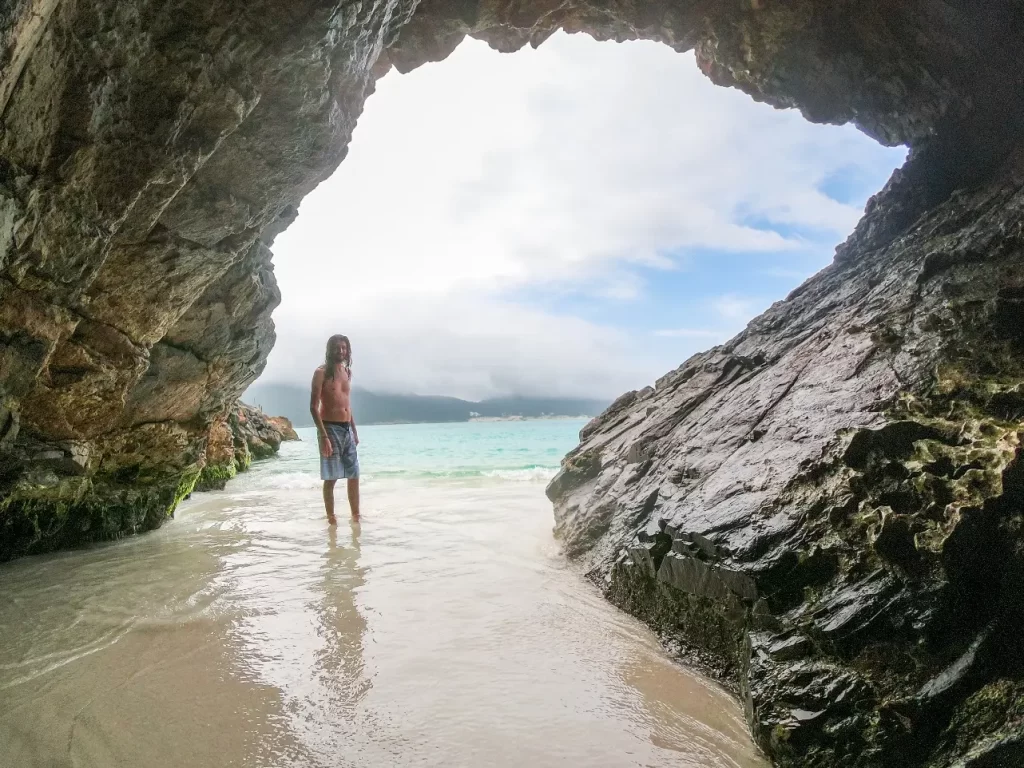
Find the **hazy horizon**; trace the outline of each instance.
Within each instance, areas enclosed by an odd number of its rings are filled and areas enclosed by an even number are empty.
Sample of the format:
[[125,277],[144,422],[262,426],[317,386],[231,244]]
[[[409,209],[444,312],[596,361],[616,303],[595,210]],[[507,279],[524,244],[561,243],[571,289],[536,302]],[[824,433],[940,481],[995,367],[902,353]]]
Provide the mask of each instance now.
[[[355,387],[352,393],[351,404],[353,413],[360,424],[389,423],[436,423],[468,420],[474,417],[595,417],[606,409],[612,400],[600,398],[522,397],[516,395],[476,400],[466,400],[444,395],[426,395],[383,393]],[[243,394],[242,401],[259,408],[269,415],[288,417],[296,427],[313,424],[309,410],[309,389],[296,384],[264,384],[256,383]]]
[[755,316],[827,264],[860,217],[864,206],[906,156],[904,149],[883,148],[852,127],[810,125],[795,110],[777,111],[731,89],[716,87],[699,72],[692,57],[650,42],[608,43],[558,33],[538,49],[503,55],[469,39],[447,60],[381,79],[360,120],[345,163],[302,202],[296,222],[276,239],[274,265],[284,300],[274,315],[278,339],[260,384],[287,383],[307,386],[329,335],[344,332],[353,340],[355,384],[376,392],[449,396],[475,401],[513,392],[523,396],[614,398],[623,392],[647,386],[697,352],[729,339]]
[[[470,399],[442,392],[433,392],[419,393],[415,392],[370,388],[364,386],[354,385],[353,390],[375,395],[395,397],[448,398],[474,402],[482,402],[490,400],[524,399],[535,400],[584,400],[605,401],[609,403],[615,398],[591,397],[586,395],[572,396],[555,395],[543,393],[526,395],[514,392],[496,394],[478,399]],[[265,381],[262,377],[247,388],[246,393],[258,388],[281,387],[287,387],[308,394],[310,387],[309,383]]]

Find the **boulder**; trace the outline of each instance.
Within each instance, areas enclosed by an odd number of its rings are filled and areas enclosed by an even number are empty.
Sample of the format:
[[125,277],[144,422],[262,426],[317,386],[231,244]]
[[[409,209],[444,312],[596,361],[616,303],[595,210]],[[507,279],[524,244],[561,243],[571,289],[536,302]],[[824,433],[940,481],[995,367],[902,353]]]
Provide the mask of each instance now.
[[204,461],[194,490],[199,491],[221,490],[237,473],[246,471],[253,460],[269,459],[278,452],[281,442],[299,439],[288,419],[283,417],[269,417],[260,410],[239,401],[226,417],[214,422],[209,431]]

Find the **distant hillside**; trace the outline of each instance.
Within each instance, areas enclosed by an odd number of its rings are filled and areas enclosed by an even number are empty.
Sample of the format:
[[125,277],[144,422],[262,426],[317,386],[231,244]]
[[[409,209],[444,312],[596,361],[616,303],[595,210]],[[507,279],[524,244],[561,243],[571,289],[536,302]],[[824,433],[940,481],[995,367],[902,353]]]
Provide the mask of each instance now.
[[[397,395],[374,393],[357,387],[353,392],[353,410],[358,424],[459,422],[468,420],[473,416],[489,417],[596,416],[609,404],[602,400],[564,398],[504,397],[476,402],[441,396]],[[285,384],[262,384],[258,382],[248,389],[241,398],[246,402],[258,406],[267,414],[288,417],[296,427],[313,426],[309,411],[309,391],[304,387]]]

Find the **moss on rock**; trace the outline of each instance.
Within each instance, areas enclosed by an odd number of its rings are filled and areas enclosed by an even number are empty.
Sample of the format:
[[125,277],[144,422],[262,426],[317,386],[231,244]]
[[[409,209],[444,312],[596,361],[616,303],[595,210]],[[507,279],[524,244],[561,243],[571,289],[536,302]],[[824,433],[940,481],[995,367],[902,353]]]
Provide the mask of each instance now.
[[249,469],[253,461],[265,460],[276,455],[283,440],[298,438],[287,419],[269,417],[257,409],[240,402],[225,417],[217,421],[211,427],[208,435],[204,464],[195,487],[195,491],[207,491],[222,490],[230,479]]
[[956,710],[944,735],[951,743],[954,752],[966,752],[973,745],[984,739],[1008,735],[1024,726],[1024,680],[999,679],[986,685],[964,701]]
[[85,543],[109,540],[157,528],[173,515],[175,508],[193,489],[199,476],[197,470],[188,470],[178,475],[173,474],[125,485],[112,476],[101,475],[93,478],[47,478],[48,482],[35,484],[21,483],[0,502],[0,560],[78,546]]
[[228,481],[237,475],[237,470],[233,461],[232,463],[221,465],[206,465],[202,470],[196,483],[194,490],[200,492],[218,490],[222,490]]

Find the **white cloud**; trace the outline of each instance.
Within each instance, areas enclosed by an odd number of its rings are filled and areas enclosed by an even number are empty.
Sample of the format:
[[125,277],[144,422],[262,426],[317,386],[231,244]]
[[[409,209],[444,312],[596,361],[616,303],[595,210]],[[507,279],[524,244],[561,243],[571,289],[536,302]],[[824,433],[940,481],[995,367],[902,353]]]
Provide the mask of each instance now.
[[[770,219],[793,227],[830,231],[838,242],[861,215],[858,208],[833,202],[815,188],[834,169],[876,161],[870,141],[852,130],[808,125],[796,112],[777,112],[735,91],[713,87],[698,71],[691,57],[651,43],[597,43],[588,38],[557,35],[538,49],[504,56],[468,40],[446,61],[381,79],[357,127],[349,155],[338,171],[303,202],[297,222],[275,242],[275,268],[284,299],[276,315],[279,336],[264,379],[305,381],[321,357],[323,340],[333,332],[349,333],[358,352],[360,381],[370,388],[477,396],[513,392],[611,395],[646,383],[679,363],[684,350],[651,342],[653,328],[625,331],[508,299],[514,292],[535,288],[587,295],[595,301],[632,302],[641,320],[647,298],[638,266],[671,274],[686,249],[765,253],[808,248],[800,235],[784,236],[749,224]],[[742,298],[724,296],[708,307],[729,327],[754,311]],[[696,345],[713,337],[688,337]]]
[[652,335],[665,339],[680,339],[689,341],[694,351],[727,341],[741,331],[750,320],[766,308],[769,302],[761,298],[745,296],[730,293],[707,298],[698,309],[698,314],[708,322],[710,326],[700,327],[685,327],[653,330]]
[[286,344],[275,346],[274,357],[280,370],[297,371],[304,382],[322,359],[328,333],[346,332],[353,340],[353,375],[355,384],[390,392],[442,393],[476,400],[497,393],[574,396],[584,394],[611,398],[634,386],[638,371],[646,382],[663,372],[657,361],[644,358],[627,333],[571,317],[559,316],[490,298],[465,295],[439,303],[428,297],[383,297],[375,307],[326,311],[317,329],[309,329],[301,313],[287,312],[278,321],[283,327],[295,327]]
[[693,328],[680,328],[678,329],[660,329],[653,332],[655,336],[670,338],[704,339],[711,340],[723,340],[723,332],[718,330]]
[[747,322],[756,314],[760,304],[755,298],[738,296],[734,294],[727,294],[710,299],[709,304],[715,313],[725,320],[730,321],[740,321]]

